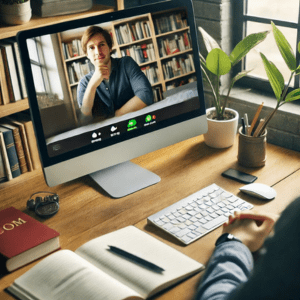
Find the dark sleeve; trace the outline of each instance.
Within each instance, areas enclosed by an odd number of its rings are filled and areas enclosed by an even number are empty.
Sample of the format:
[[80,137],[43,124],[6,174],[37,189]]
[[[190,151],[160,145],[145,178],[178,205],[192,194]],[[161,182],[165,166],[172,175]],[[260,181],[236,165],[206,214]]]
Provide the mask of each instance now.
[[198,291],[196,299],[199,300],[203,300],[228,299],[230,293],[247,280],[253,267],[253,258],[249,249],[242,243],[235,241],[228,241],[230,242],[225,242],[216,247],[214,252],[209,262]]
[[83,77],[80,81],[78,85],[77,92],[77,100],[79,108],[83,107],[82,106],[84,96],[89,80],[85,77]]
[[300,196],[283,211],[281,216],[275,225],[274,231],[275,233],[273,237],[267,239],[263,249],[263,253],[255,264],[255,267],[247,283],[241,286],[231,295],[230,300],[273,299],[299,299],[300,283],[300,207]]
[[126,57],[126,61],[125,66],[127,75],[129,78],[131,86],[135,96],[139,97],[146,105],[149,105],[153,103],[153,94],[151,85],[149,81],[136,62],[130,57]]

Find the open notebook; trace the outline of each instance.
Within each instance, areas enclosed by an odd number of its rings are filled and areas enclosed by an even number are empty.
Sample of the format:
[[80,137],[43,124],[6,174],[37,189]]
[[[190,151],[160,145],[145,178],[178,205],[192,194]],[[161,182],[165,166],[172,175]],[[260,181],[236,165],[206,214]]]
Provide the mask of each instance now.
[[[73,252],[69,250],[61,250],[50,255],[16,280],[7,290],[21,299],[36,299],[51,300],[62,299],[66,300],[97,299],[117,300],[122,299],[145,299],[203,269],[203,265],[139,229],[133,226],[129,226],[108,234],[101,236],[86,243]],[[108,245],[116,246],[153,263],[166,270],[161,273],[157,273],[145,268],[109,251]]]

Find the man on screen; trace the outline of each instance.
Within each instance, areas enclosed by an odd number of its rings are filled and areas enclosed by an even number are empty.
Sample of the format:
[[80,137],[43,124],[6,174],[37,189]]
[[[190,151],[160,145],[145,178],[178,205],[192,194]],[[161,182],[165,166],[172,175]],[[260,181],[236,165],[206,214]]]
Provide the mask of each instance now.
[[100,27],[96,26],[90,26],[84,33],[81,41],[83,50],[93,65],[95,69],[81,79],[78,88],[77,99],[83,118],[87,120],[97,119],[101,119],[114,116],[120,116],[130,112],[139,110],[153,103],[153,93],[149,81],[135,61],[131,57],[127,56],[120,58],[111,58],[112,46],[112,38],[108,32]]

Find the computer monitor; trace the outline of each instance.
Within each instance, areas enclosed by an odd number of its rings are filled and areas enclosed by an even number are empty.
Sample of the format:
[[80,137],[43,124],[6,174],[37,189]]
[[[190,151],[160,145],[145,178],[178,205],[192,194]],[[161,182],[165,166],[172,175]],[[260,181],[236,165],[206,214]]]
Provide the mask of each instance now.
[[[196,29],[192,0],[171,0],[57,24],[20,32],[17,37],[25,76],[31,115],[34,127],[45,179],[50,187],[90,174],[108,194],[115,198],[122,197],[160,181],[157,175],[130,162],[134,158],[206,132],[207,126]],[[99,76],[101,84],[91,94],[87,94],[91,83],[99,82]],[[100,27],[110,34],[107,38],[104,32],[95,34],[91,26]],[[80,41],[83,35],[86,36],[86,52]],[[103,54],[101,47],[108,48],[110,54]],[[108,44],[109,36],[112,40],[113,44]],[[104,73],[111,72],[109,77]]]

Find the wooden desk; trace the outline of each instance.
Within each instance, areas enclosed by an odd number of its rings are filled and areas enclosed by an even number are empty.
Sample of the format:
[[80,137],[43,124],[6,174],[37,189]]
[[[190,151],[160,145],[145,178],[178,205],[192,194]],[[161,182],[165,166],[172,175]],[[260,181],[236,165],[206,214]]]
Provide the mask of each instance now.
[[[81,245],[89,240],[122,227],[133,224],[202,263],[206,264],[214,248],[214,242],[221,232],[221,227],[188,246],[184,246],[171,237],[147,224],[146,218],[150,215],[169,205],[206,186],[215,183],[227,190],[254,204],[256,208],[264,209],[279,214],[295,197],[300,195],[299,185],[300,181],[300,153],[272,145],[268,145],[266,166],[258,169],[246,169],[237,164],[237,140],[233,147],[221,150],[208,148],[203,141],[204,137],[200,136],[137,158],[134,162],[158,174],[162,179],[160,183],[121,199],[111,199],[97,188],[91,179],[86,177],[52,188],[47,187],[41,171],[33,172],[26,184],[19,182],[18,178],[8,184],[0,184],[0,209],[13,206],[33,216],[26,208],[26,203],[32,193],[39,191],[50,191],[58,193],[60,197],[60,210],[57,215],[47,220],[40,220],[61,233],[60,240],[62,248],[74,250]],[[221,172],[231,167],[259,176],[257,182],[268,184],[276,189],[277,197],[269,202],[264,202],[240,193],[239,189],[243,184],[222,177]],[[157,296],[157,299],[192,299],[203,272]],[[35,262],[0,279],[0,299],[14,299],[3,291],[8,286],[18,277],[33,266]]]

